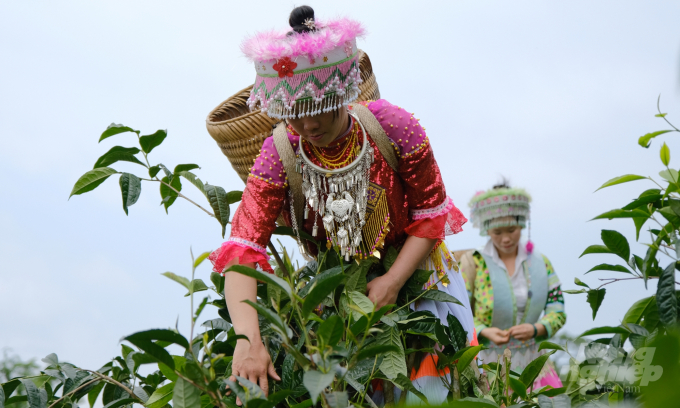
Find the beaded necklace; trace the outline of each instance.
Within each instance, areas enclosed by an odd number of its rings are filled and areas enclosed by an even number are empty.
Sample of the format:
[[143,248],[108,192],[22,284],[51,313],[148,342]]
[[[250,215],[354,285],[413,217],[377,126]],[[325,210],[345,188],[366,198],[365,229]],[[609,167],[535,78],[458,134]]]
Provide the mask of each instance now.
[[326,169],[338,169],[344,167],[356,158],[360,150],[358,141],[359,127],[358,123],[355,122],[352,127],[350,135],[348,135],[340,152],[334,156],[329,156],[321,149],[303,140],[303,143],[309,146],[311,152]]

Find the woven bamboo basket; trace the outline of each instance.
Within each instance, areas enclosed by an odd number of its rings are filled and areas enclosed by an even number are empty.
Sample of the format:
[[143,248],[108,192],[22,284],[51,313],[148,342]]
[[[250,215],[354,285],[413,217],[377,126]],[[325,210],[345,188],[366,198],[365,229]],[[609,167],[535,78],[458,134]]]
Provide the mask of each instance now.
[[[279,120],[270,118],[260,110],[250,112],[246,103],[252,88],[252,84],[227,99],[212,111],[205,120],[208,131],[241,179],[246,182],[254,160],[257,156],[265,139],[271,135],[273,127]],[[360,86],[361,92],[357,101],[372,100],[380,99],[380,93],[370,60],[367,54],[360,50],[359,60],[362,82]]]

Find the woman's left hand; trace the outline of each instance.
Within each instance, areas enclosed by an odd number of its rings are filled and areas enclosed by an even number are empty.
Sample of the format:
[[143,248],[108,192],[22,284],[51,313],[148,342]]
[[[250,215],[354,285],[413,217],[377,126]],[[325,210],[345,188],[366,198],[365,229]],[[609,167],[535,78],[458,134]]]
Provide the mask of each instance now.
[[526,323],[510,327],[508,330],[509,335],[514,338],[521,341],[525,341],[530,339],[534,337],[534,325]]
[[376,310],[378,310],[384,306],[390,304],[396,304],[398,293],[402,286],[402,284],[388,274],[381,276],[374,279],[367,284],[367,296],[376,306]]

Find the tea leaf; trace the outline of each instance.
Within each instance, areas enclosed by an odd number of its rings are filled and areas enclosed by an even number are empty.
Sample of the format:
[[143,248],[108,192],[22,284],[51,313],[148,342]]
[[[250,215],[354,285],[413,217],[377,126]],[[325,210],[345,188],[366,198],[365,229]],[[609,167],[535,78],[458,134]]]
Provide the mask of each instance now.
[[157,130],[154,134],[142,136],[139,139],[139,141],[143,151],[148,154],[156,147],[162,143],[167,136],[167,130]]
[[199,408],[201,405],[200,394],[201,394],[200,390],[181,378],[178,378],[174,385],[172,398],[173,408]]
[[141,191],[141,181],[138,177],[133,174],[127,173],[122,173],[120,178],[119,183],[121,190],[124,212],[125,210],[126,216],[128,213],[128,207],[136,203],[140,195]]
[[105,139],[114,135],[127,132],[133,132],[139,134],[139,131],[133,129],[129,127],[119,124],[111,123],[107,128],[101,135],[99,141],[100,142]]
[[647,148],[649,147],[651,143],[651,139],[652,139],[660,135],[674,131],[672,130],[662,130],[660,131],[659,131],[648,133],[643,136],[639,137],[638,144],[643,147]]
[[611,186],[633,181],[644,179],[646,179],[646,177],[641,176],[637,175],[630,174],[622,176],[613,178],[606,182],[595,191]]
[[101,167],[89,171],[84,174],[78,179],[73,188],[69,198],[74,195],[79,195],[93,190],[104,182],[110,176],[117,173],[117,171],[109,167]]
[[146,165],[140,161],[134,156],[141,151],[134,147],[130,147],[114,146],[97,160],[93,168],[106,167],[110,165],[119,161],[125,161],[135,163],[146,167]]
[[669,328],[676,324],[678,316],[678,308],[677,299],[675,291],[675,262],[671,262],[664,270],[659,278],[656,296],[656,301],[658,308],[660,322],[665,326]]

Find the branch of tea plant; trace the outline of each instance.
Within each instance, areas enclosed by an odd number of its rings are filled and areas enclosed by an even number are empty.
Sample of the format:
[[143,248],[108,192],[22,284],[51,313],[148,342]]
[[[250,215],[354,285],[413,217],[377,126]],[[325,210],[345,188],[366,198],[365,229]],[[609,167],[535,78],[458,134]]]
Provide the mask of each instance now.
[[316,273],[317,276],[321,271],[322,266],[326,264],[325,263],[327,257],[328,251],[327,251],[323,253],[323,257],[319,262],[318,260],[318,265]]
[[[678,261],[677,258],[667,252],[666,246],[662,245],[659,249],[659,251],[663,254],[667,256],[673,260],[677,262]],[[674,248],[670,248],[673,249],[674,251]]]
[[169,184],[161,180],[158,181],[167,186],[172,190],[180,197],[185,199],[196,206],[202,210],[207,214],[212,217],[215,217],[215,215],[198,204],[186,196],[181,193]]
[[272,244],[270,240],[267,245],[267,246],[272,253],[278,266],[282,271],[282,273],[285,273],[289,278],[290,280],[290,275],[285,267],[285,265],[279,255],[273,244]]
[[416,301],[426,293],[433,287],[437,285],[446,275],[444,275],[438,279],[435,283],[416,297],[410,301],[392,312],[393,313],[395,313],[400,310],[408,306]]
[[222,402],[221,398],[217,400],[217,397],[214,392],[200,386],[195,382],[185,376],[181,373],[175,369],[175,373],[181,378],[198,389],[206,393],[214,400],[215,400],[219,401],[220,407],[221,408],[226,408],[226,405]]
[[665,121],[678,132],[680,132],[680,129],[679,129],[666,119],[665,115],[661,112],[660,107],[660,96],[661,96],[660,94],[657,100],[657,109],[662,118]]
[[661,247],[671,250],[675,251],[677,249],[673,247],[662,243],[663,244],[660,244]]
[[297,315],[299,320],[298,321],[299,327],[302,329],[305,340],[306,345],[311,347],[312,345],[307,332],[307,331],[303,329],[306,327],[307,319],[304,318],[299,307],[298,302],[295,302],[294,306],[293,304],[293,309],[294,309]]
[[[374,375],[377,363],[378,356],[376,356],[374,360],[374,364],[370,374],[366,383],[364,386],[364,389],[362,393],[361,398],[360,406],[363,404],[364,398],[367,398],[366,393],[368,390],[368,386],[372,379],[373,375]],[[369,397],[369,401],[374,407],[375,405],[372,400],[371,401]]]
[[142,403],[143,403],[130,389],[121,383],[114,379],[108,376],[102,374],[96,371],[88,370],[83,370],[89,372],[99,377],[103,380],[114,384],[121,388],[126,392],[133,398],[138,400]]
[[[191,343],[188,351],[193,354],[193,343],[194,339],[193,335],[195,323],[194,314],[194,295],[193,284],[195,276],[195,260],[191,246],[190,251],[192,262],[192,272],[190,284],[191,291],[190,292],[190,315],[189,313],[191,325],[190,330],[190,337]],[[195,358],[198,356],[194,356]]]
[[83,384],[77,388],[70,392],[64,395],[49,406],[48,408],[52,408],[65,398],[70,395],[75,393],[80,390],[86,387],[94,382],[101,381],[101,379],[97,378],[95,378]]
[[[146,151],[145,153],[143,148],[142,150],[141,148],[141,152],[142,152],[144,157],[147,164],[147,167],[151,167],[149,162],[148,159]],[[140,132],[138,131],[136,131],[137,137],[138,135],[138,140],[140,144],[140,148],[141,146],[141,139]]]
[[[446,376],[439,376],[438,378],[440,379],[443,384],[445,388],[449,389],[453,396],[453,390],[451,384],[446,380]],[[437,368],[437,363],[434,359],[434,356],[431,354],[429,354],[430,359],[431,358],[435,368],[436,366]],[[450,377],[453,378],[453,376]]]
[[139,178],[142,180],[155,182],[159,182],[165,185],[172,190],[180,197],[185,199],[196,206],[207,214],[212,217],[215,217],[215,215],[209,211],[204,208],[200,205],[181,193],[169,184],[159,179],[153,179]]
[[[663,229],[664,226],[652,215],[650,215],[650,219],[651,219],[655,222]],[[651,235],[651,230],[650,232],[650,237]],[[652,239],[653,241],[653,236]]]
[[567,395],[570,395],[591,384],[597,380],[595,379],[593,379],[580,387],[572,391],[567,393]]
[[[599,289],[606,285],[616,282],[621,281],[643,279],[643,277],[639,276],[638,277],[628,278],[597,278],[601,281],[609,281],[605,283],[595,289]],[[652,276],[648,276],[647,279],[659,279],[659,277]],[[680,282],[675,281],[675,284],[680,285]]]
[[658,186],[661,190],[665,190],[665,188],[658,183],[652,178],[648,176],[647,179],[648,179]]
[[[495,372],[494,381],[492,386],[489,391],[493,391],[493,387],[497,387],[499,378],[500,377],[499,373],[500,361],[501,356],[499,355],[497,359],[497,363]],[[501,389],[497,388],[497,391],[500,396],[500,390]]]

